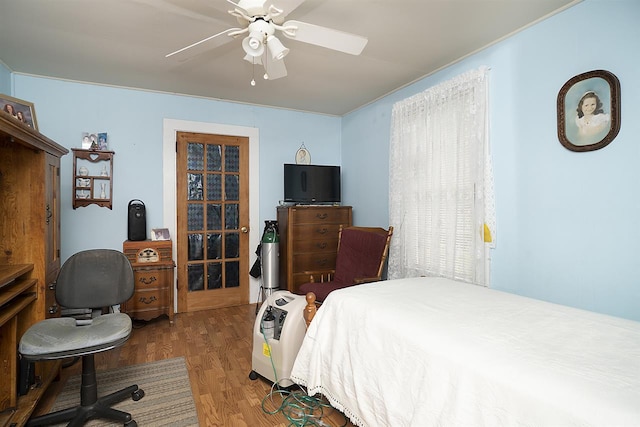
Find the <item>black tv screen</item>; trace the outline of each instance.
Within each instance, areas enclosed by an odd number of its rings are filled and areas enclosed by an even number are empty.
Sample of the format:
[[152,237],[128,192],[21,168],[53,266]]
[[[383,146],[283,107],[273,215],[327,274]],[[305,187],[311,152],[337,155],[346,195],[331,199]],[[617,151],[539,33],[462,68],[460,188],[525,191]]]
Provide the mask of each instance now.
[[341,200],[340,166],[307,165],[293,164],[284,164],[284,202],[307,203],[339,203]]

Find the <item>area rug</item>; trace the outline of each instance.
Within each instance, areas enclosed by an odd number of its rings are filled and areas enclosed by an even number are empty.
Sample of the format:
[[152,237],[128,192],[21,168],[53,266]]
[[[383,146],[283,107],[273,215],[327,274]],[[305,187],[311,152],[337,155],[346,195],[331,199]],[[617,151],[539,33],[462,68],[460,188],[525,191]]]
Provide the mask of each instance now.
[[[98,396],[102,396],[131,385],[136,384],[145,391],[145,396],[140,400],[136,402],[129,398],[113,407],[130,413],[139,426],[171,426],[181,427],[198,426],[198,419],[186,365],[184,358],[180,357],[170,359],[125,367],[97,373]],[[80,391],[81,376],[77,375],[68,379],[62,391],[55,401],[51,411],[59,410],[78,405],[80,401]],[[89,422],[85,426],[112,426],[120,424],[97,419]]]

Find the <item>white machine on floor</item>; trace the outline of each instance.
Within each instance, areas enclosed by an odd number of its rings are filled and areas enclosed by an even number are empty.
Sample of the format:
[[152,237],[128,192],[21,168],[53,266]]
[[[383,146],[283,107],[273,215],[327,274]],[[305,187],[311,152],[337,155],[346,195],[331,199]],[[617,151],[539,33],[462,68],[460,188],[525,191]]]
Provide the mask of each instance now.
[[278,381],[280,387],[288,387],[294,383],[289,378],[294,362],[303,340],[306,330],[306,326],[303,316],[303,312],[306,306],[305,296],[292,294],[288,291],[275,291],[263,303],[257,315],[253,330],[252,370],[248,378],[255,380],[259,375],[273,382]]

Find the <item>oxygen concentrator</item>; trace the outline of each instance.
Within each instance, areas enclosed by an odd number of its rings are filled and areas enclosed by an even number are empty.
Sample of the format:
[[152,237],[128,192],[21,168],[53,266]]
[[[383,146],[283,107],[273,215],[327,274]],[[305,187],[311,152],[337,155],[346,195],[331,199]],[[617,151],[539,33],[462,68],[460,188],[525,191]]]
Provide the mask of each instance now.
[[287,291],[275,291],[264,301],[256,318],[253,331],[252,370],[248,377],[254,381],[259,375],[273,382],[278,381],[278,385],[282,387],[288,387],[294,383],[289,378],[294,362],[303,340],[306,330],[306,325],[303,315],[306,304],[305,296],[293,294]]

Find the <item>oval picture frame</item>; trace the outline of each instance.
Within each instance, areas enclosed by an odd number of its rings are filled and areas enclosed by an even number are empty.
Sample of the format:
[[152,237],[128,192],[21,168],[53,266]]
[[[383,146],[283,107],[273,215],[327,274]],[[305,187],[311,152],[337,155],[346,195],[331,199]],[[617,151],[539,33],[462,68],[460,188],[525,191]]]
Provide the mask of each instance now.
[[307,148],[303,146],[297,150],[295,157],[296,164],[307,164],[307,165],[311,163],[311,156]]
[[[569,150],[577,152],[584,152],[597,150],[605,147],[616,137],[620,129],[620,84],[618,78],[611,72],[604,70],[594,70],[574,76],[563,85],[558,94],[557,101],[557,130],[560,143]],[[587,113],[591,107],[594,114],[582,113],[583,104]]]

